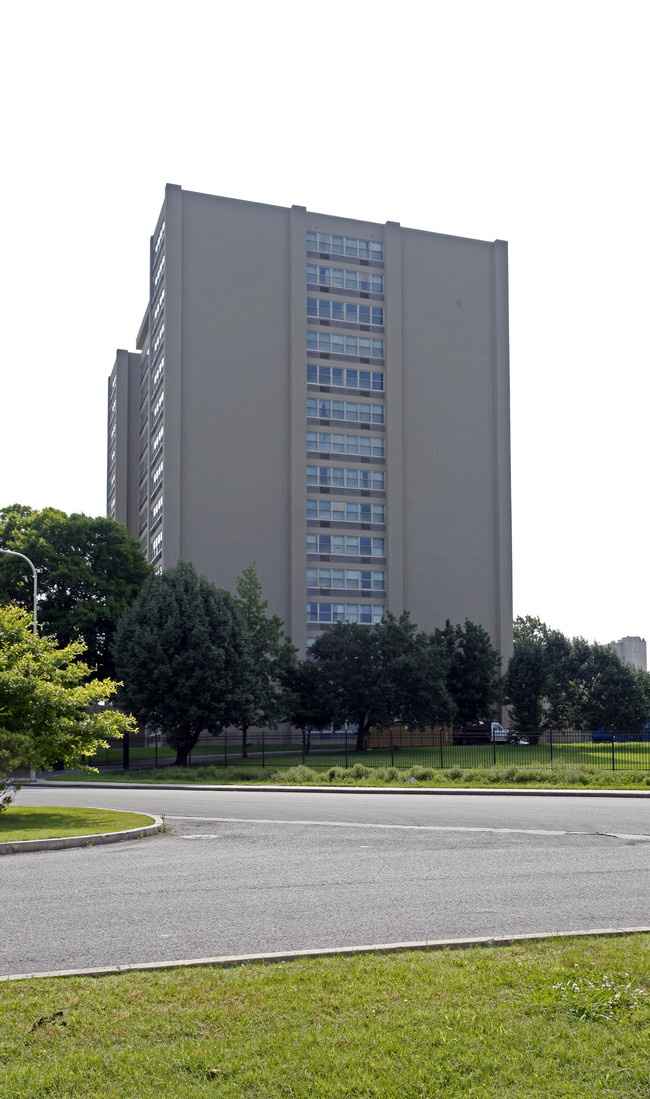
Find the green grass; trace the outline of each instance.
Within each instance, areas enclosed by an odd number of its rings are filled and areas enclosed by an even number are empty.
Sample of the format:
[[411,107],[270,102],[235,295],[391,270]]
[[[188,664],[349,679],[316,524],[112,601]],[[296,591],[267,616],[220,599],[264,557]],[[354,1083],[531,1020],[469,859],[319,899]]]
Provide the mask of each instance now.
[[606,770],[599,767],[558,762],[551,765],[526,763],[464,768],[457,766],[441,769],[418,765],[404,769],[390,766],[368,767],[360,762],[349,768],[331,766],[321,770],[299,764],[284,770],[274,767],[260,768],[240,762],[227,768],[199,764],[190,768],[169,767],[141,770],[64,773],[48,776],[53,780],[69,780],[75,778],[92,781],[153,783],[214,784],[239,784],[247,782],[258,785],[327,785],[426,788],[502,788],[631,789],[650,790],[650,771]]
[[148,815],[88,808],[68,808],[50,807],[28,808],[20,806],[10,806],[0,814],[0,842],[11,842],[94,834],[146,827],[153,823],[153,818]]
[[650,1073],[649,936],[620,938],[557,940],[492,949],[300,960],[283,964],[125,974],[107,977],[34,980],[0,985],[0,1094],[15,1099],[275,1099],[438,1099],[444,1097],[475,1099],[647,1098]]
[[[496,765],[550,765],[554,763],[600,767],[611,771],[613,757],[616,770],[650,770],[650,742],[615,742],[612,757],[612,743],[577,742],[571,743],[546,743],[522,745],[497,744],[491,745],[443,746],[442,759],[439,747],[432,746],[395,749],[384,748],[356,753],[351,747],[347,754],[348,765],[371,762],[376,766],[397,765],[403,769],[416,765],[448,768],[458,766],[466,768],[489,767]],[[233,762],[228,766],[267,767],[289,767],[302,762],[302,753],[299,745],[267,743],[263,752],[261,744],[249,744],[249,758],[241,760],[241,746],[236,741],[228,743],[227,758]],[[345,765],[346,755],[343,745],[328,747],[315,745],[305,760],[313,768],[327,769],[334,764]],[[214,744],[198,744],[193,751],[194,758],[214,757],[216,766],[221,766],[224,758],[224,746],[222,742]],[[87,762],[94,765],[122,764],[122,747],[118,746],[103,751]],[[154,760],[154,747],[131,745],[130,761]],[[158,747],[158,760],[174,759],[175,751],[161,743]]]

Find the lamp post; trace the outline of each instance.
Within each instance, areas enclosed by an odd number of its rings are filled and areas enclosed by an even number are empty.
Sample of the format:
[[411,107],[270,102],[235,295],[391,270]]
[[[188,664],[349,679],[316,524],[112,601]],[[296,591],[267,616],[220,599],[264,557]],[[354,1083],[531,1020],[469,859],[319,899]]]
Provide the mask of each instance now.
[[33,574],[33,634],[37,635],[37,574],[36,569],[32,561],[25,555],[19,552],[3,548],[0,548],[0,552],[17,556],[28,562]]
[[[36,569],[32,561],[25,555],[19,552],[3,548],[0,548],[0,552],[20,557],[28,563],[33,573],[33,633],[36,638],[37,635],[37,574]],[[35,770],[33,766],[30,769],[30,782],[36,782]]]

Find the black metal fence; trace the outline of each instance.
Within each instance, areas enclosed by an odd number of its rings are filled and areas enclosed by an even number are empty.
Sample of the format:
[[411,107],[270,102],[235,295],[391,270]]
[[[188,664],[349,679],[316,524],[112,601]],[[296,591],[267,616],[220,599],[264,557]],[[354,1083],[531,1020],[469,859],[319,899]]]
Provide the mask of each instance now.
[[[369,767],[395,767],[404,770],[414,766],[433,768],[543,767],[561,764],[582,765],[612,770],[650,770],[650,733],[634,734],[621,730],[587,732],[583,731],[547,729],[530,733],[497,733],[444,729],[413,731],[398,726],[391,729],[374,731],[360,748],[354,730],[306,734],[297,738],[279,730],[265,730],[249,733],[247,746],[243,749],[241,733],[231,730],[218,737],[201,735],[189,755],[188,764],[241,769],[263,768],[284,769],[301,763],[320,771],[336,766],[348,768],[360,763]],[[131,769],[169,766],[176,763],[176,753],[158,733],[139,732],[109,743],[109,747],[84,761],[94,766]]]

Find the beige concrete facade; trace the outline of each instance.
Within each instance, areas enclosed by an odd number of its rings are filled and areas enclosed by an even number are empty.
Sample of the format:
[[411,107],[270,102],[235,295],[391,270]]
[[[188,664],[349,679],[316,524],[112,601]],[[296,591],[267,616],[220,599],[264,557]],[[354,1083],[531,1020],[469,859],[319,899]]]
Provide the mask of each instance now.
[[610,642],[610,646],[617,654],[621,661],[639,668],[643,670],[647,670],[647,662],[646,641],[638,636],[626,636],[619,640]]
[[407,608],[422,629],[469,619],[484,625],[507,660],[512,640],[507,271],[507,246],[380,224],[193,193],[169,184],[150,246],[150,298],[133,353],[119,350],[109,384],[108,514],[126,524],[157,568],[186,559],[219,585],[232,591],[243,567],[255,559],[266,598],[301,649],[334,620],[378,621],[385,607],[397,613]]

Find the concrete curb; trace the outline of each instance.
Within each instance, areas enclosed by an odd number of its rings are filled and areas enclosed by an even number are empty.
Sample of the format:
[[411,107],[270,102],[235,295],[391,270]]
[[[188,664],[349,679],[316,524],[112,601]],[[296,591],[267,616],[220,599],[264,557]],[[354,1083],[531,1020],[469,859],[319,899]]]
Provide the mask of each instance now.
[[91,976],[96,977],[136,972],[157,971],[193,967],[232,967],[253,964],[269,964],[306,959],[356,955],[361,954],[396,953],[408,951],[433,951],[447,949],[466,949],[474,947],[500,947],[521,943],[580,937],[610,937],[634,934],[650,934],[650,927],[632,927],[628,928],[594,929],[558,932],[545,932],[508,936],[431,940],[334,948],[311,949],[232,956],[220,956],[198,959],[183,959],[127,965],[19,974],[0,975],[0,982],[59,977]]
[[163,783],[64,781],[39,780],[35,783],[24,783],[22,789],[46,788],[139,789],[218,791],[247,791],[256,792],[349,794],[390,795],[445,795],[559,797],[609,797],[650,799],[650,790],[567,789],[547,788],[454,788],[374,787],[274,785],[236,784],[213,785],[194,783]]
[[121,831],[46,839],[5,842],[0,843],[0,856],[37,851],[65,849],[69,848],[95,846],[131,840],[153,835],[161,832],[163,828],[163,822],[161,817],[148,813],[143,815],[150,817],[154,823],[145,826]]

